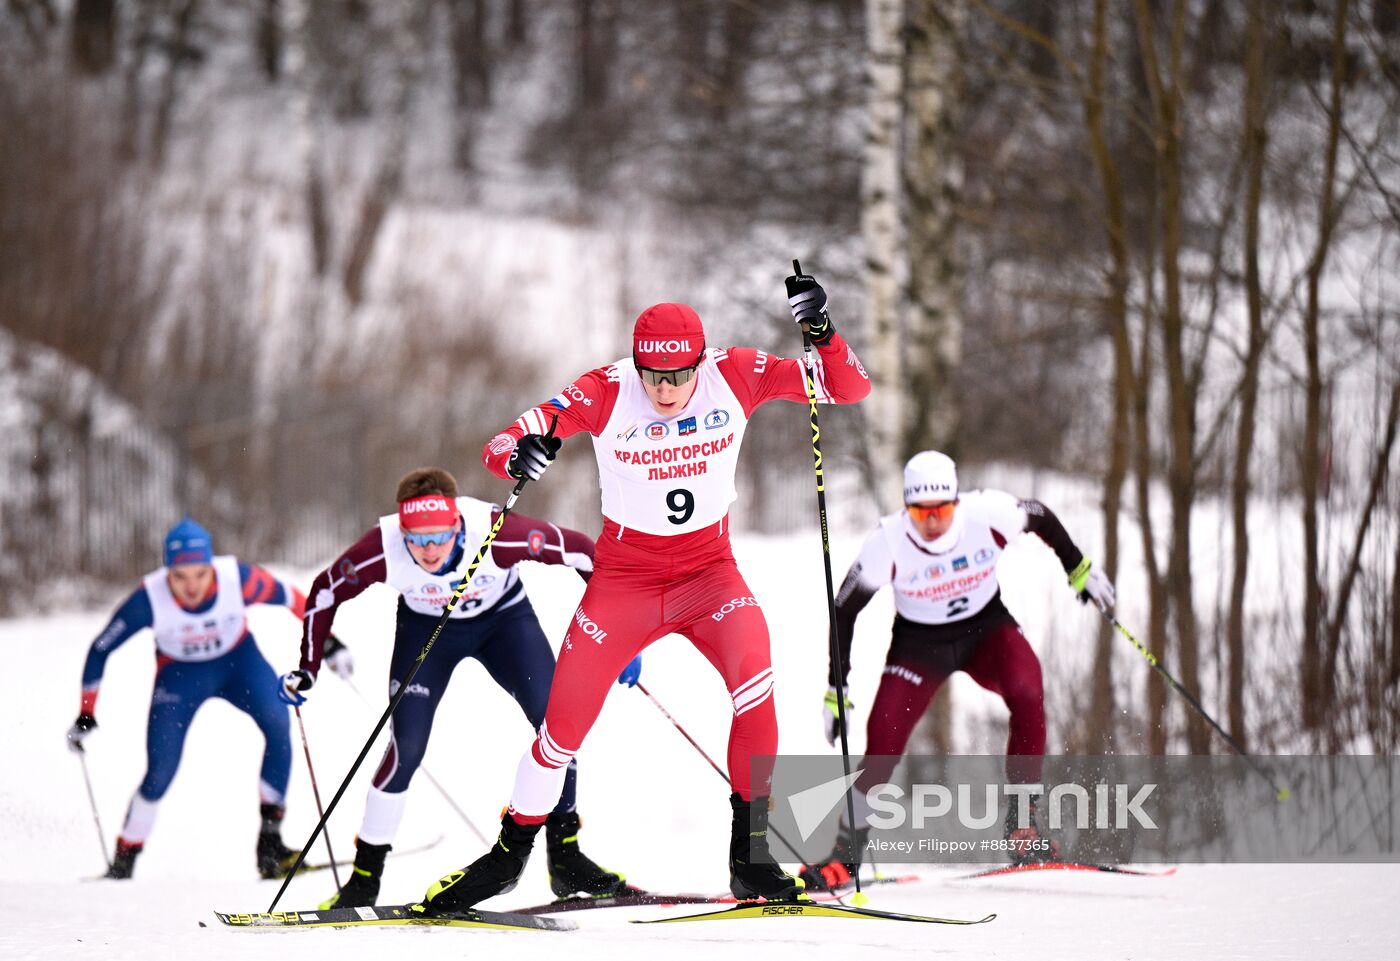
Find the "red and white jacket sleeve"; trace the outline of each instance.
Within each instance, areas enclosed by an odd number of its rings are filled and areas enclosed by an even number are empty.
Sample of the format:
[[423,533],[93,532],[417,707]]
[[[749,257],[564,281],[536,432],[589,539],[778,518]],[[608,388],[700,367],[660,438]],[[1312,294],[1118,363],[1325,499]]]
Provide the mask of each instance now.
[[[804,361],[798,359],[779,357],[754,348],[730,347],[717,364],[748,414],[763,404],[776,399],[806,404],[808,399]],[[839,334],[833,333],[829,342],[815,348],[817,356],[814,365],[815,395],[818,403],[846,404],[859,402],[869,394],[871,386],[867,373],[854,352]]]
[[483,450],[483,461],[488,470],[500,478],[511,479],[505,468],[519,439],[527,433],[546,434],[552,421],[557,418],[554,436],[563,439],[581,432],[598,434],[606,424],[618,395],[615,368],[603,367],[585,373],[554,397],[526,411],[509,426],[489,440]]
[[309,591],[304,617],[300,667],[315,677],[319,671],[326,639],[331,630],[336,610],[341,604],[363,592],[369,585],[385,581],[387,572],[380,528],[371,529],[316,577]]

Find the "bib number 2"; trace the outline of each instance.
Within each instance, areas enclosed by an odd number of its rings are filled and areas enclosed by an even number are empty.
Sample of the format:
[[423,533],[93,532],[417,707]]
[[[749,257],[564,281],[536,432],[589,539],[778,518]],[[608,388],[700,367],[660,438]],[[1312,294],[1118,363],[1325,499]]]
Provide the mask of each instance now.
[[674,489],[666,494],[666,505],[672,513],[667,515],[667,519],[674,525],[683,525],[690,519],[694,511],[694,497],[691,491],[684,489]]

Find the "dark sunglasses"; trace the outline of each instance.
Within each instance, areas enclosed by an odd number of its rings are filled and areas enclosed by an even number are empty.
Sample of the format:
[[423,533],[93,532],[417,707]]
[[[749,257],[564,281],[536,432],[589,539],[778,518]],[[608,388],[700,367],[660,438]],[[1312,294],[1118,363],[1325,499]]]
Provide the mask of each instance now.
[[662,370],[640,367],[636,368],[643,381],[652,386],[659,386],[665,382],[677,387],[689,382],[698,369],[698,363],[692,366],[678,369]]
[[444,545],[450,542],[455,536],[454,530],[432,533],[414,533],[403,531],[403,536],[406,542],[421,547],[425,547],[429,545]]

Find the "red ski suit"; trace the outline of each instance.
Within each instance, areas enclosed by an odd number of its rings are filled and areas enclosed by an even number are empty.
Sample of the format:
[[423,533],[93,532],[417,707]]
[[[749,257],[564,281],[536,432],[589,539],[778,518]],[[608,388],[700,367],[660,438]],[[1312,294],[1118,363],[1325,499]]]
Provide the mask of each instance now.
[[[485,446],[484,464],[501,478],[517,440],[526,433],[544,433],[557,415],[556,437],[591,433],[599,461],[605,525],[596,545],[595,571],[561,646],[544,722],[519,769],[510,811],[519,823],[540,822],[554,808],[565,769],[595,721],[611,684],[625,665],[653,641],[673,632],[687,637],[723,677],[734,703],[727,763],[734,789],[746,800],[766,792],[766,785],[750,785],[750,757],[777,752],[777,729],[767,623],[732,558],[727,512],[736,495],[733,480],[737,454],[751,412],[773,399],[807,403],[803,363],[750,348],[710,349],[700,364],[695,392],[682,410],[667,417],[652,409],[630,359],[585,373],[554,398],[530,410]],[[818,350],[815,384],[819,403],[854,403],[865,397],[871,388],[865,371],[844,341],[836,335]]]

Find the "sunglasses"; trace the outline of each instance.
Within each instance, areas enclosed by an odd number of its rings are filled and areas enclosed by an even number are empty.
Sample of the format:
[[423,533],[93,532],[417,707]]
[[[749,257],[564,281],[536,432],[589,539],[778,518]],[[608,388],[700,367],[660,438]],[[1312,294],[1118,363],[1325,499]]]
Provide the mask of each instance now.
[[435,533],[415,533],[403,531],[404,540],[408,543],[421,547],[432,545],[444,545],[452,541],[455,536],[455,530],[449,530]]
[[906,510],[911,518],[919,523],[935,517],[940,520],[947,520],[953,517],[957,501],[950,501],[942,503],[927,505],[906,505]]
[[687,384],[695,374],[699,365],[697,364],[689,367],[669,370],[662,370],[640,367],[636,368],[643,381],[652,386],[659,386],[665,382],[677,387]]

